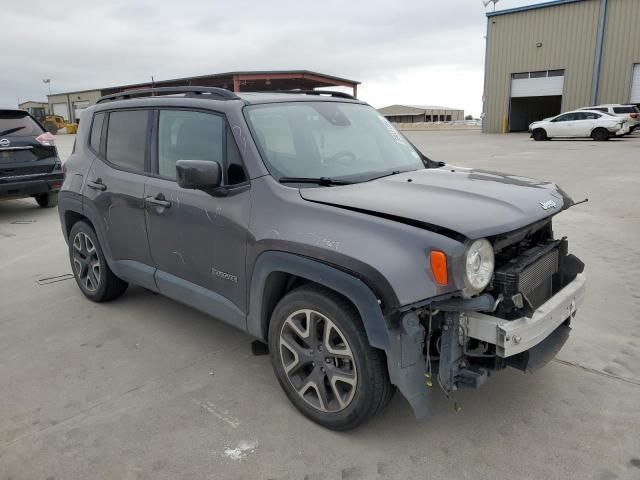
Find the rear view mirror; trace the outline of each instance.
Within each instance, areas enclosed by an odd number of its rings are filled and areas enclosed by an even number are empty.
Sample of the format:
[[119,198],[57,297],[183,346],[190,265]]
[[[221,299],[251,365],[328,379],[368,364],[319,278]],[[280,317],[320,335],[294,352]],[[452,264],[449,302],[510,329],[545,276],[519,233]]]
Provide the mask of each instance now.
[[202,190],[210,194],[215,195],[222,182],[222,169],[219,163],[215,161],[195,160],[178,160],[176,163],[176,178],[179,186],[186,189]]

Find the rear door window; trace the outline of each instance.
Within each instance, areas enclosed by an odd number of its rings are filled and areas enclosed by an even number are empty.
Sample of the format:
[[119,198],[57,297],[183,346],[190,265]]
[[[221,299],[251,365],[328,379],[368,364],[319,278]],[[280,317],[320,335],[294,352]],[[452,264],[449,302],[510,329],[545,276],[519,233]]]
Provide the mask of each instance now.
[[124,111],[114,111],[110,112],[108,121],[106,145],[106,160],[119,167],[129,170],[142,172],[145,168],[145,162],[147,138],[147,129],[149,112],[146,110],[128,110]]
[[37,136],[45,132],[26,112],[12,111],[4,111],[0,110],[0,135],[5,136]]
[[613,107],[613,109],[614,113],[619,114],[625,114],[636,113],[636,111],[635,107],[631,106],[625,106],[621,107]]

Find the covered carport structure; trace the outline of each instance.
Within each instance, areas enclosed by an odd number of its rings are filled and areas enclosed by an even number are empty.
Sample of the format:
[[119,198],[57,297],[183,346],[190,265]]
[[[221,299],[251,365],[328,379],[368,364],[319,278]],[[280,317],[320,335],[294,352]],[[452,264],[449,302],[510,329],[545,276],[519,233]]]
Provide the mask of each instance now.
[[288,70],[284,71],[238,71],[157,81],[120,86],[102,89],[102,95],[108,95],[133,89],[153,87],[202,86],[221,87],[235,92],[248,91],[276,91],[300,89],[305,90],[312,90],[317,88],[338,87],[346,87],[351,89],[355,97],[357,97],[357,87],[361,82],[307,70]]

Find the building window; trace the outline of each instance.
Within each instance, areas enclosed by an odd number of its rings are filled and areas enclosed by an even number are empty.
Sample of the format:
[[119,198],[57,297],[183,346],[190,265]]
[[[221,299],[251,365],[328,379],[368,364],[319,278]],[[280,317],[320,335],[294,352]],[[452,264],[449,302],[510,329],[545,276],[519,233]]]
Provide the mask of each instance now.
[[512,79],[521,79],[538,78],[553,77],[557,77],[564,76],[564,69],[560,69],[556,70],[551,70],[528,72],[512,73]]
[[446,120],[447,122],[451,122],[452,120],[452,116],[450,115],[446,115]]

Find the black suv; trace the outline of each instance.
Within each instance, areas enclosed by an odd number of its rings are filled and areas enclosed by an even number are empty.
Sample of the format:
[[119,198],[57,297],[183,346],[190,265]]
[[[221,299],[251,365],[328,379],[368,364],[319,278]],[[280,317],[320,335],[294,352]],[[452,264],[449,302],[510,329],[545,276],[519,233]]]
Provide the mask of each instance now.
[[58,193],[63,181],[63,175],[61,163],[54,142],[54,136],[49,133],[26,111],[13,109],[0,109],[0,198],[10,198],[33,197],[41,207],[52,207],[57,205]]
[[384,408],[398,387],[419,417],[426,415],[433,388],[439,388],[449,397],[460,388],[478,388],[492,372],[510,366],[527,372],[550,360],[564,343],[585,289],[582,262],[568,252],[567,240],[554,238],[551,217],[575,204],[557,185],[515,176],[448,166],[428,159],[370,106],[346,94],[317,92],[235,94],[218,88],[182,87],[132,91],[105,97],[85,111],[60,197],[59,212],[73,270],[80,289],[92,301],[106,301],[120,296],[131,282],[180,301],[228,323],[268,344],[275,375],[291,402],[309,418],[331,429],[351,429]]

